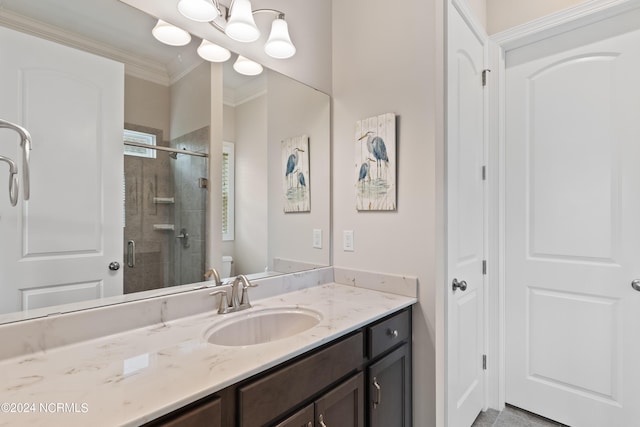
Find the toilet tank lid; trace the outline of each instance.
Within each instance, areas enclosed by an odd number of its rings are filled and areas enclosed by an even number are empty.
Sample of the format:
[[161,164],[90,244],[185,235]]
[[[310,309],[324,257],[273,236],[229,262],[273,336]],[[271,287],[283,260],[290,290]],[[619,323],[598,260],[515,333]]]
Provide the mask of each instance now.
[[233,262],[233,258],[230,256],[223,256],[222,258],[222,262]]

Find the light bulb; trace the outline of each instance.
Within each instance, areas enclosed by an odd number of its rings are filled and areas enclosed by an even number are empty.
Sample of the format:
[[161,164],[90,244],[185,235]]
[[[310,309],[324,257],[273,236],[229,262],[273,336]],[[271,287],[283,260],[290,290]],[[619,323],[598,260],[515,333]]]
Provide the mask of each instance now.
[[233,66],[234,69],[239,73],[244,75],[251,76],[259,75],[263,71],[263,67],[259,64],[244,57],[239,55]]
[[289,35],[287,22],[280,16],[273,21],[270,35],[266,44],[265,45],[265,53],[270,56],[277,59],[284,59],[292,57],[296,52],[296,48],[292,43]]
[[178,11],[184,16],[196,22],[208,22],[213,20],[220,15],[218,10],[210,0],[180,0],[178,4]]
[[186,31],[164,21],[159,19],[152,31],[153,36],[162,43],[173,46],[183,46],[187,44],[191,41],[191,35]]
[[198,55],[204,59],[211,62],[223,62],[229,59],[231,55],[230,51],[225,48],[211,42],[207,40],[203,39],[200,45],[197,50]]
[[260,37],[260,32],[255,23],[251,8],[251,4],[249,0],[234,0],[229,20],[225,28],[225,33],[234,40],[241,42],[252,42],[256,40]]

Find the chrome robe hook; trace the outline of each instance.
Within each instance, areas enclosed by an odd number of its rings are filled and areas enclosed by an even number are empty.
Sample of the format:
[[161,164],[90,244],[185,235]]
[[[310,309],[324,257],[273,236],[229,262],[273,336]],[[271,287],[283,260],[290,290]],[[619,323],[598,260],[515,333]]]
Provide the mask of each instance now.
[[[0,119],[0,128],[5,128],[13,130],[19,134],[21,138],[20,146],[22,150],[23,158],[23,194],[24,200],[29,200],[30,196],[30,172],[29,168],[30,156],[30,152],[32,148],[32,141],[30,133],[23,127],[5,120]],[[17,168],[14,161],[6,157],[2,157],[2,161],[9,163],[10,167],[10,198],[13,207],[17,204],[18,188]]]
[[6,162],[9,166],[10,171],[9,180],[9,189],[10,201],[12,206],[16,206],[18,197],[18,169],[16,163],[11,159],[0,155],[0,161]]

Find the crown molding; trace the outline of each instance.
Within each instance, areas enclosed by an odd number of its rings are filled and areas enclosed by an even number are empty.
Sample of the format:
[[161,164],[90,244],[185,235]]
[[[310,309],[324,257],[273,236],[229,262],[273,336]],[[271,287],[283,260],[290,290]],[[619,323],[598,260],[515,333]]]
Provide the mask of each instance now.
[[146,59],[142,60],[137,56],[130,53],[101,43],[65,30],[24,16],[4,9],[0,9],[0,25],[71,47],[75,48],[120,62],[125,64],[125,73],[129,75],[153,82],[165,86],[169,86],[171,79],[165,68],[162,64]]

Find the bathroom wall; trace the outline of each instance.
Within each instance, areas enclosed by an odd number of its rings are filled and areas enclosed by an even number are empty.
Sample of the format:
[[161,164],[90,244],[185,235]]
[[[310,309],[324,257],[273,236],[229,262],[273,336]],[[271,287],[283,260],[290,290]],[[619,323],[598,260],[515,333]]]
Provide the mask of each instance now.
[[487,0],[464,0],[467,5],[474,15],[480,25],[484,28],[486,28],[487,14]]
[[[419,280],[419,304],[414,307],[413,327],[414,351],[413,358],[414,426],[433,427],[436,422],[435,322],[436,252],[436,191],[437,145],[436,128],[441,125],[436,117],[437,107],[441,109],[441,99],[437,98],[436,88],[442,86],[438,53],[442,45],[442,0],[408,0],[400,7],[391,7],[390,3],[382,0],[354,0],[347,2],[333,1],[333,152],[332,156],[333,260],[335,265],[359,269],[417,276]],[[388,112],[397,114],[398,192],[396,212],[356,212],[355,205],[354,164],[354,127],[357,120]],[[343,230],[354,230],[354,252],[342,251]]]
[[[274,258],[300,261],[325,265],[329,257],[329,247],[328,243],[330,206],[327,206],[330,189],[326,183],[330,182],[330,152],[324,148],[330,143],[330,108],[325,94],[312,90],[300,83],[278,73],[269,72],[267,81],[268,141],[268,188],[269,198],[268,223],[269,237],[268,258],[269,268],[273,269]],[[283,140],[304,134],[309,137],[309,168],[310,176],[307,185],[310,192],[311,202],[311,212],[283,213],[284,199],[282,184],[284,173],[281,144]],[[322,249],[312,248],[312,229],[322,229],[324,243]]]
[[188,133],[211,125],[211,97],[210,64],[205,61],[189,73],[171,85],[170,92],[170,141]]
[[124,107],[125,115],[125,123],[129,123],[150,128],[161,130],[165,140],[169,141],[170,129],[170,88],[165,86],[125,74],[125,103]]
[[266,223],[269,202],[267,180],[267,96],[263,94],[235,107],[236,134],[235,149],[235,245],[234,268],[236,274],[254,273],[263,271],[267,265],[267,241],[268,235]]
[[493,34],[530,21],[559,11],[585,2],[587,0],[539,0],[535,1],[519,0],[486,0],[487,6],[487,30],[488,34]]

